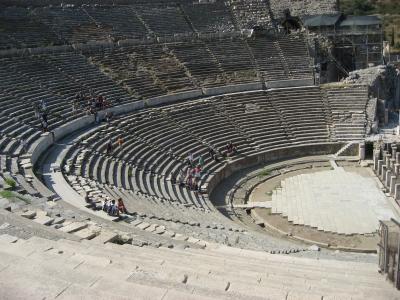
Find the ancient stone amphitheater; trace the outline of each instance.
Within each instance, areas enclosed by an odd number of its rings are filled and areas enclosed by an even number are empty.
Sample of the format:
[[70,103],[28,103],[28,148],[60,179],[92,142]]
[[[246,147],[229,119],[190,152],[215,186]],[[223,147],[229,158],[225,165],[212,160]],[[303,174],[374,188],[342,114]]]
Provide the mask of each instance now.
[[[353,153],[353,146],[368,135],[375,119],[376,101],[370,96],[369,87],[362,85],[319,86],[315,81],[309,41],[306,33],[281,34],[274,29],[287,8],[295,15],[337,12],[336,1],[217,0],[199,4],[184,0],[158,1],[120,0],[111,1],[1,0],[0,6],[0,188],[0,299],[400,299],[398,292],[378,273],[377,256],[373,253],[358,253],[320,248],[321,244],[282,236],[279,232],[260,227],[260,221],[233,207],[247,204],[242,201],[236,202],[241,180],[251,178],[241,172],[295,159],[302,163],[330,163],[329,154]],[[205,159],[197,191],[180,184],[180,174],[187,171],[187,154]],[[85,101],[74,104],[78,93],[107,98],[108,107],[91,112]],[[102,201],[122,198],[129,213],[111,216],[100,209]],[[249,30],[258,25],[268,29],[270,33],[255,37],[249,35]],[[225,147],[231,141],[239,152],[228,157]],[[47,132],[42,133],[43,121],[38,116],[45,111]],[[209,156],[210,147],[219,156],[217,161]],[[240,178],[230,186],[228,180],[233,176]],[[116,138],[124,141],[118,147]]]

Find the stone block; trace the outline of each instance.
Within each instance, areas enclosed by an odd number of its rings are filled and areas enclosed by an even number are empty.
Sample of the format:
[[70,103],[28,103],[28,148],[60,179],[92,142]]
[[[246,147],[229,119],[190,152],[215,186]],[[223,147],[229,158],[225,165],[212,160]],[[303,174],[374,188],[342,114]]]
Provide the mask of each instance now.
[[100,234],[94,238],[93,237],[92,241],[103,244],[114,241],[114,240],[118,238],[118,234],[110,231],[102,230]]
[[390,162],[391,156],[387,155],[386,157],[385,155],[385,165],[388,167],[386,168],[390,168]]
[[165,226],[158,226],[154,232],[156,234],[163,234],[166,230]]
[[34,219],[34,221],[40,224],[45,225],[51,225],[53,222],[54,220],[55,219],[47,216],[38,216],[38,217]]
[[29,210],[29,211],[22,213],[21,216],[24,217],[28,219],[32,219],[36,217],[37,213],[35,211]]
[[378,167],[377,172],[378,176],[381,175],[381,172],[383,164],[383,160],[378,160]]
[[186,241],[190,238],[188,237],[178,233],[176,233],[176,235],[174,237],[175,240],[182,241]]
[[396,176],[399,175],[400,169],[400,164],[395,163],[397,164],[394,165],[394,173]]
[[359,143],[359,158],[360,160],[364,160],[365,158],[365,143],[363,142],[361,143]]
[[385,181],[384,182],[386,187],[389,188],[390,188],[390,181],[392,176],[392,172],[391,170],[387,170],[386,173],[385,177]]
[[86,239],[89,240],[94,238],[95,236],[96,238],[96,232],[89,228],[84,228],[86,229],[83,229],[73,233],[75,235],[82,239]]
[[136,225],[136,227],[142,230],[144,230],[149,227],[150,227],[150,224],[145,222],[140,223],[137,227]]
[[373,153],[374,167],[376,171],[377,169],[377,167],[378,161],[380,157],[380,151],[378,150],[374,150]]
[[65,222],[65,218],[61,217],[57,217],[57,219],[56,217],[53,223],[56,224],[60,224]]
[[61,231],[67,233],[72,233],[83,229],[89,226],[87,225],[89,224],[82,222],[74,222],[72,223],[67,225],[59,229]]
[[400,200],[400,184],[396,183],[398,184],[395,184],[395,198],[396,200]]
[[383,182],[385,182],[386,178],[386,173],[387,169],[386,165],[382,165],[380,177]]
[[390,179],[390,184],[389,191],[392,196],[396,195],[395,194],[395,189],[396,181],[397,177],[395,176],[391,176]]
[[150,232],[154,232],[158,226],[157,224],[152,224],[144,230],[146,230],[146,231]]
[[396,163],[395,159],[390,159],[390,166],[392,167],[390,167],[394,173],[394,170]]
[[36,210],[36,213],[37,217],[42,216],[48,216],[48,213],[46,211],[40,210]]
[[6,234],[2,234],[1,236],[0,234],[0,242],[10,243],[14,243],[19,240],[18,239],[17,237]]
[[391,146],[392,152],[392,158],[395,159],[396,157],[397,149],[397,145],[396,144],[392,144]]
[[171,231],[165,231],[163,234],[163,236],[168,236],[166,237],[173,238],[176,234],[176,233]]

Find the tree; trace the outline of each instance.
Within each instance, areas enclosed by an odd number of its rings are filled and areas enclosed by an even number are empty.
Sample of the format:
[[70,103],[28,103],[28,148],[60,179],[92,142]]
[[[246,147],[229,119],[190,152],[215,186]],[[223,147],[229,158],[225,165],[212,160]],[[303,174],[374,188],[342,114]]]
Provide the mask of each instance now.
[[350,3],[348,3],[348,7],[345,12],[346,14],[355,15],[365,15],[369,14],[373,11],[375,7],[374,6],[370,1],[371,0],[353,0],[355,1],[350,1]]

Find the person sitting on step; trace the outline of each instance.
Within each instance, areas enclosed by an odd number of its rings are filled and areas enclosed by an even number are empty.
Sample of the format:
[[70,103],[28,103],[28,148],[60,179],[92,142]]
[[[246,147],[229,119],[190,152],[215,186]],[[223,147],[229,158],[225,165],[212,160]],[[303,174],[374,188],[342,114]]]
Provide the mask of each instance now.
[[209,155],[211,159],[212,159],[216,162],[218,162],[218,157],[216,151],[211,147],[209,147],[208,152]]
[[113,149],[113,145],[111,139],[109,139],[109,140],[106,147],[106,154],[109,155],[111,154]]
[[108,212],[110,205],[110,200],[107,200],[103,202],[102,205],[102,209],[104,212]]
[[118,204],[117,205],[119,213],[128,214],[127,210],[122,199],[123,198],[119,198],[117,201]]
[[117,142],[117,143],[120,149],[121,148],[122,148],[124,140],[123,142],[123,140],[122,136],[119,136]]
[[119,215],[118,206],[117,207],[116,202],[117,201],[113,200],[112,199],[111,204],[108,210],[108,214],[112,216],[117,216]]
[[235,145],[230,141],[229,141],[226,147],[227,152],[227,156],[229,157],[233,155],[237,154],[237,149]]
[[200,155],[198,161],[198,165],[200,165],[201,169],[204,165],[204,159],[202,155]]

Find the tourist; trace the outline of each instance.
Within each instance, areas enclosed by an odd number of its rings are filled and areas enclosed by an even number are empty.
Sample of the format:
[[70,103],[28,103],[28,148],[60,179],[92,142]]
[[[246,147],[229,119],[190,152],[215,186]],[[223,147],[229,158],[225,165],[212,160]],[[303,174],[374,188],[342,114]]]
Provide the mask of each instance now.
[[185,176],[186,178],[185,171],[182,169],[180,169],[178,177],[179,186],[184,186],[185,182]]
[[36,119],[40,119],[40,110],[39,105],[33,104],[34,108],[34,115]]
[[41,121],[41,129],[43,133],[49,132],[48,131],[48,125],[46,121],[42,120]]
[[111,122],[113,116],[112,112],[107,112],[106,115],[106,122],[109,123]]
[[46,122],[47,123],[48,122],[47,113],[45,112],[41,113],[40,114],[40,119]]
[[167,153],[169,157],[173,158],[174,156],[173,151],[171,147],[170,146]]
[[121,147],[122,149],[123,143],[124,142],[122,137],[120,135],[117,140],[117,143],[120,149]]
[[85,198],[84,196],[85,201],[89,206],[91,209],[96,210],[96,203],[87,195],[89,194],[85,194]]
[[106,154],[110,155],[112,152],[113,148],[113,144],[111,139],[110,139],[107,144],[106,149]]
[[118,205],[118,209],[119,213],[128,214],[127,210],[122,199],[120,197],[117,201]]
[[216,160],[216,156],[217,158],[215,150],[211,147],[209,147],[208,152],[211,159]]
[[193,188],[194,190],[198,190],[199,188],[198,184],[199,184],[201,177],[201,168],[199,164],[195,169],[194,167],[194,181]]
[[227,154],[228,157],[236,154],[237,152],[236,146],[235,146],[230,140],[226,146]]
[[40,106],[40,108],[42,111],[46,111],[47,109],[47,104],[45,100],[43,99],[41,99],[39,104]]
[[110,208],[109,206],[108,214],[112,216],[117,216],[119,215],[118,206],[117,207],[116,202],[117,201],[113,200],[111,202]]
[[108,213],[110,206],[110,200],[105,200],[107,201],[103,202],[102,209],[104,212]]
[[72,105],[72,109],[73,117],[75,117],[77,115],[78,111],[78,102],[75,100],[73,100]]
[[204,165],[204,159],[202,155],[200,155],[198,161],[198,165],[201,167],[205,166]]
[[20,139],[20,145],[21,143],[23,153],[27,153],[28,151],[28,147],[27,143],[25,139]]
[[189,152],[188,155],[187,159],[187,163],[189,167],[193,167],[194,163],[194,158],[193,153]]

